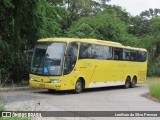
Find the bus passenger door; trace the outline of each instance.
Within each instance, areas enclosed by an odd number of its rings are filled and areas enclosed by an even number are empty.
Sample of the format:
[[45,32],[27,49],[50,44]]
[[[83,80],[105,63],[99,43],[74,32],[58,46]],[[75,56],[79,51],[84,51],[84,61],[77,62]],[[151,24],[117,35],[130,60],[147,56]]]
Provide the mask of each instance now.
[[68,90],[69,89],[74,89],[74,85],[76,81],[77,72],[76,67],[77,62],[78,50],[78,43],[76,42],[72,42],[71,44],[70,42],[67,48],[66,54],[65,55],[64,70],[63,74],[64,76],[64,81],[67,86],[69,86]]

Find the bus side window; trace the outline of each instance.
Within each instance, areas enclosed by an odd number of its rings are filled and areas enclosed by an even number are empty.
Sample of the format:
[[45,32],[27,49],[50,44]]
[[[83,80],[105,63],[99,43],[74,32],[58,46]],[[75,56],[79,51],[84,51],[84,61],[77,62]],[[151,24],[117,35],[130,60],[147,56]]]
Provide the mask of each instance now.
[[145,62],[147,58],[147,53],[144,51],[137,51],[137,60],[140,62]]
[[100,54],[99,52],[100,56],[100,59],[104,59],[105,60],[110,59],[108,60],[112,59],[112,47],[106,46],[100,46]]
[[74,67],[76,63],[78,51],[78,46],[77,42],[73,42],[69,44],[67,50],[65,57],[64,70],[64,74],[69,74],[72,70]]
[[136,50],[124,49],[123,54],[123,59],[127,61],[137,61],[137,51]]
[[100,46],[95,44],[92,44],[92,52],[91,50],[92,54],[92,58],[95,59],[100,59]]
[[136,61],[137,59],[136,51],[135,50],[131,50],[130,57],[131,62],[132,61]]
[[85,43],[81,43],[80,47],[79,58],[80,59],[87,59],[91,58],[91,44]]
[[123,49],[121,48],[113,48],[113,56],[114,60],[122,60],[123,56]]
[[123,52],[123,60],[129,61],[133,61],[131,60],[133,59],[131,55],[131,50],[127,49],[124,49]]

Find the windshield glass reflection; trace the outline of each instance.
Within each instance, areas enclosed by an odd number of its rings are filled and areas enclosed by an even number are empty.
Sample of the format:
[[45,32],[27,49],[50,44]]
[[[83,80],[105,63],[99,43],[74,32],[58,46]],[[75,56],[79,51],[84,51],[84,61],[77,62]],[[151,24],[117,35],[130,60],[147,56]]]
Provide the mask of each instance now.
[[31,73],[39,74],[50,75],[61,75],[62,73],[62,67],[64,55],[65,50],[66,46],[66,43],[63,43],[54,42],[50,43],[39,43],[36,45],[32,59],[31,66]]

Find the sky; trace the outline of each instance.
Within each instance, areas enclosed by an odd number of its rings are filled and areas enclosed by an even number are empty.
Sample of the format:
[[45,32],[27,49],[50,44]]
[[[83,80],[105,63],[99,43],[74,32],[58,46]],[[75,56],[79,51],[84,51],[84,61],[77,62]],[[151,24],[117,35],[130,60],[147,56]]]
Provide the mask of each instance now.
[[120,6],[125,9],[126,9],[126,11],[130,13],[130,14],[134,16],[139,15],[142,11],[149,10],[149,8],[160,8],[160,0],[112,0],[108,3],[107,4],[117,5]]

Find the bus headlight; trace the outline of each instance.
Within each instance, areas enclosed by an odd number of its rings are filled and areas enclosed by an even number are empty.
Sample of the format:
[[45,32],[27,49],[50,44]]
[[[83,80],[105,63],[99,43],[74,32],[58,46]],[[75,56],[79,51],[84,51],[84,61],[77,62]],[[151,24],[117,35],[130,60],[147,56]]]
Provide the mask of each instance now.
[[62,81],[58,79],[57,79],[50,79],[50,82],[53,83],[58,83]]
[[31,81],[36,80],[34,78],[30,78],[30,80],[33,80]]

